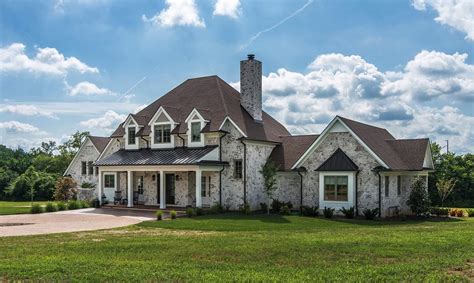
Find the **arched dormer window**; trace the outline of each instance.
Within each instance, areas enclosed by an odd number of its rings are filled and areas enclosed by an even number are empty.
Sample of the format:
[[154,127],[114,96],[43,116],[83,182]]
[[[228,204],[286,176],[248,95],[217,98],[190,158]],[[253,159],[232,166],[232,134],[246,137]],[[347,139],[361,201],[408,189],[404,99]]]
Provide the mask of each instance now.
[[193,109],[186,119],[185,121],[187,124],[188,131],[187,129],[188,145],[190,147],[203,147],[204,145],[204,134],[201,132],[204,127],[209,121],[205,120],[203,116],[201,115],[197,109]]
[[173,148],[175,144],[174,143],[174,135],[171,134],[171,132],[175,127],[177,125],[171,117],[162,106],[159,109],[149,123],[150,129],[151,148],[159,149],[162,148]]

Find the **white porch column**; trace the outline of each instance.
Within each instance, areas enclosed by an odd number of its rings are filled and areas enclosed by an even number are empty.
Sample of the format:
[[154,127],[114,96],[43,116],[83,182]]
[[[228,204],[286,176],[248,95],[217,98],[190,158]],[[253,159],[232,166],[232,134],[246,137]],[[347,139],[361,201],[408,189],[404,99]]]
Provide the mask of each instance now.
[[101,205],[102,205],[102,199],[103,189],[103,185],[102,178],[103,178],[101,169],[98,166],[98,183],[97,198],[98,198]]
[[127,206],[129,207],[133,207],[133,171],[129,171],[131,170],[127,171],[127,198],[128,202]]
[[160,173],[160,209],[165,209],[166,207],[166,203],[165,186],[165,178],[164,171],[160,171],[159,173]]
[[201,186],[201,181],[202,173],[201,169],[197,169],[196,172],[196,207],[202,207],[202,203]]

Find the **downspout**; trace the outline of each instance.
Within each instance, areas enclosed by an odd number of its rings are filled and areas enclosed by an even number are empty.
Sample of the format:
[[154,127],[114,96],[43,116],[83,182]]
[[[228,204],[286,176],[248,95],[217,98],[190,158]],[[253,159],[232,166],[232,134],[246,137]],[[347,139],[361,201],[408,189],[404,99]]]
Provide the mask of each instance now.
[[243,166],[243,173],[244,197],[244,204],[247,204],[246,193],[246,160],[247,148],[245,143],[242,138],[241,140],[240,138],[240,142],[243,144],[244,148]]
[[358,207],[358,176],[360,172],[360,170],[358,170],[356,171],[355,182],[355,206],[356,216],[359,216]]
[[378,206],[379,210],[379,219],[381,216],[381,211],[382,207],[381,200],[381,177],[380,172],[378,169],[376,172],[378,176],[378,198],[379,208]]
[[185,139],[181,137],[179,133],[175,134],[182,140],[182,148],[186,147],[185,146]]
[[[219,203],[222,207],[222,174],[225,168],[223,166],[222,168],[219,172]],[[225,133],[219,138],[219,161],[222,162],[222,140],[227,134],[227,132],[223,132]]]
[[303,177],[301,168],[302,167],[298,168],[297,172],[300,177],[300,211],[302,211],[303,203]]
[[149,148],[149,141],[146,139],[142,137],[144,136],[140,136],[140,138],[146,142],[147,147],[145,148]]

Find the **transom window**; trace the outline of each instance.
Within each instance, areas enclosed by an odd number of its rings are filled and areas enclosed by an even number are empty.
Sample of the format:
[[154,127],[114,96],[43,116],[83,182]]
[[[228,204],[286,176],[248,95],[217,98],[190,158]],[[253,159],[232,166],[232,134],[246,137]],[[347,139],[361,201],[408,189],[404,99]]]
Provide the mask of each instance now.
[[130,145],[134,145],[135,143],[136,138],[136,134],[135,127],[129,127],[128,130],[128,144]]
[[107,174],[105,175],[104,176],[104,187],[107,188],[115,188],[115,175],[111,174]]
[[154,128],[154,142],[155,144],[164,143],[170,143],[171,141],[171,133],[170,135],[171,130],[171,126],[170,124],[166,124],[164,125],[155,125]]
[[201,140],[201,122],[192,122],[191,125],[191,141],[194,142],[200,142]]
[[348,201],[348,176],[324,176],[324,201]]

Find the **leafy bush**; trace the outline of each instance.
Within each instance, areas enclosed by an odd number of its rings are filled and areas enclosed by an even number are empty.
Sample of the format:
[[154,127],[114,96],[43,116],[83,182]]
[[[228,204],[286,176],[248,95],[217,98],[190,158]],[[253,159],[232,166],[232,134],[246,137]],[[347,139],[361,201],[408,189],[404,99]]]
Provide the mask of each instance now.
[[344,214],[345,217],[349,219],[353,219],[355,215],[355,209],[353,206],[347,209],[344,207],[341,208],[343,209],[340,209],[340,212]]
[[204,215],[204,212],[202,208],[198,207],[195,208],[195,213],[197,216],[201,216]]
[[95,184],[87,182],[85,182],[81,184],[81,188],[95,188]]
[[474,217],[474,209],[470,208],[472,209],[468,209],[466,210],[469,217]]
[[67,209],[67,207],[66,203],[62,202],[61,202],[57,203],[58,212],[59,211],[63,211]]
[[158,210],[155,212],[156,218],[157,216],[157,221],[158,221],[162,220],[163,216],[163,212],[162,210]]
[[54,212],[58,211],[58,208],[56,204],[52,202],[48,202],[45,208],[45,211],[48,212]]
[[177,212],[175,210],[171,210],[170,215],[171,219],[174,220],[177,218]]
[[280,213],[282,215],[290,215],[290,210],[288,206],[287,205],[283,205],[285,206],[282,206]]
[[411,187],[411,191],[409,197],[406,204],[410,207],[411,211],[417,215],[421,215],[425,214],[429,212],[430,204],[430,200],[428,192],[425,183],[423,179],[419,177],[414,182]]
[[69,202],[68,203],[68,209],[71,210],[81,209],[82,207],[81,202],[74,200]]
[[457,213],[457,209],[456,208],[452,208],[450,209],[449,210],[449,216],[456,217]]
[[63,177],[58,179],[55,186],[54,199],[58,201],[68,201],[76,198],[77,192],[76,188],[77,184],[73,178],[69,177]]
[[268,207],[267,203],[265,203],[261,202],[260,205],[261,209],[263,212],[267,212],[268,211]]
[[188,207],[186,210],[186,214],[188,217],[192,217],[194,214],[194,209],[192,207]]
[[273,213],[279,213],[281,209],[281,207],[285,204],[277,199],[273,199],[271,205],[271,209]]
[[31,206],[30,213],[35,214],[43,213],[44,212],[44,208],[39,204],[34,204]]
[[291,201],[289,201],[283,204],[286,205],[290,210],[293,209],[293,203],[292,205]]
[[456,213],[456,216],[459,217],[464,217],[466,213],[465,214],[465,210],[461,209],[458,209]]
[[209,212],[209,213],[214,214],[222,213],[224,210],[224,209],[221,204],[217,203],[216,203],[210,207]]
[[449,210],[448,208],[438,207],[433,207],[431,208],[430,209],[430,214],[435,215],[439,217],[440,216],[448,216],[449,214]]
[[245,214],[248,215],[249,215],[251,210],[250,209],[250,205],[247,203],[239,205],[239,210],[240,212]]
[[32,199],[32,193],[33,195],[33,199],[38,200],[50,200],[53,194],[54,190],[54,186],[57,175],[43,172],[36,171],[31,165],[25,172],[17,177],[11,181],[10,185],[5,189],[5,194],[11,198],[17,200],[28,200]]
[[324,207],[323,212],[324,217],[327,218],[332,218],[333,215],[335,210],[334,208]]
[[81,200],[80,203],[81,203],[81,207],[83,208],[87,208],[91,207],[91,205],[89,201],[85,200]]
[[372,220],[376,218],[379,212],[379,210],[378,208],[370,209],[367,208],[363,210],[363,213],[365,217],[367,220]]
[[301,212],[303,216],[314,217],[318,216],[319,214],[319,208],[318,206],[312,207],[306,206],[302,206],[301,208]]

